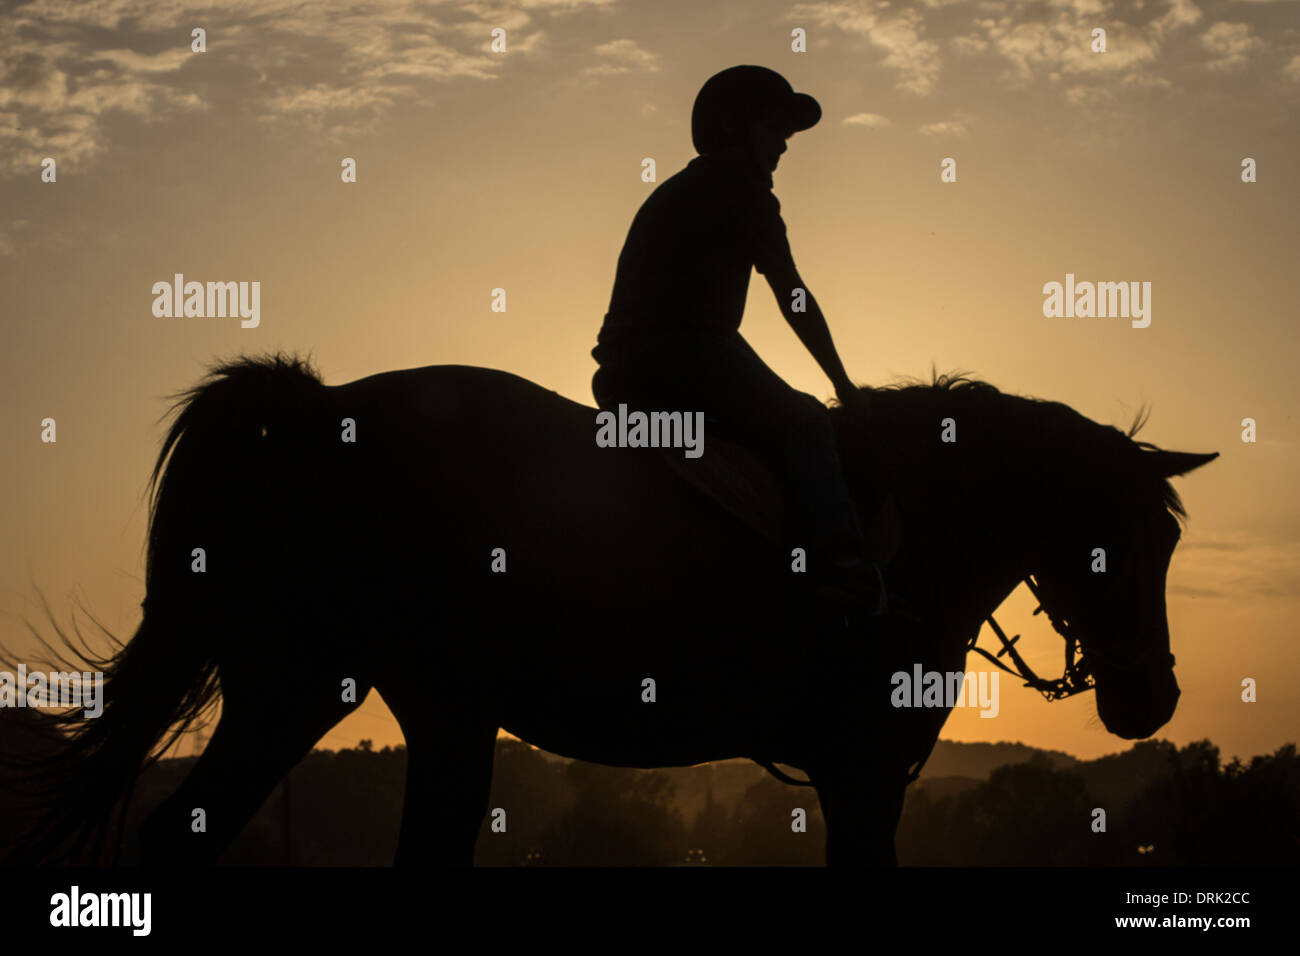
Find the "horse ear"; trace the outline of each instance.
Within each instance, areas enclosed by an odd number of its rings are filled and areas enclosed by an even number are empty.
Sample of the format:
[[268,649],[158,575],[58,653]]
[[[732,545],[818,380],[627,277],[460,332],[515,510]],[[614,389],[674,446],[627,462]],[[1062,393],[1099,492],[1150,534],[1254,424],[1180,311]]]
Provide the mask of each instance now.
[[1217,458],[1220,453],[1190,453],[1159,450],[1143,454],[1148,467],[1163,479],[1183,475]]

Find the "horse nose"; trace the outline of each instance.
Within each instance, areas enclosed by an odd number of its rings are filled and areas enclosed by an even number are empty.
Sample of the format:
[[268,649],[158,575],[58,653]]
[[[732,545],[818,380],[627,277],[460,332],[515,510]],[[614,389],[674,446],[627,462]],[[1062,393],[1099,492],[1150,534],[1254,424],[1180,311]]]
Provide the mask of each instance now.
[[1170,671],[1166,679],[1162,680],[1153,697],[1152,719],[1159,721],[1157,726],[1162,726],[1174,716],[1181,691],[1174,676]]

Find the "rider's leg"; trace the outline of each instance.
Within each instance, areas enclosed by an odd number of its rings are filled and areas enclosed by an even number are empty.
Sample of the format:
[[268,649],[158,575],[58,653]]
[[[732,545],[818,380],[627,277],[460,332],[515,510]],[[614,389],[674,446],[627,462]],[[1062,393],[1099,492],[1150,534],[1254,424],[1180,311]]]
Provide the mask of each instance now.
[[819,592],[828,603],[874,611],[884,610],[885,602],[879,570],[865,558],[865,543],[855,506],[843,474],[831,420],[826,406],[811,395],[795,390],[771,370],[738,334],[725,341],[720,367],[726,395],[740,397],[735,406],[724,409],[727,419],[748,425],[755,433],[752,441],[772,445],[800,510],[798,516],[810,535],[809,569],[823,582]]
[[699,411],[727,424],[745,443],[766,454],[786,479],[796,509],[796,524],[809,532],[809,571],[833,586],[828,598],[846,604],[876,607],[880,599],[878,574],[863,558],[865,547],[852,500],[840,464],[827,408],[813,397],[792,388],[762,361],[738,334],[722,338],[697,338],[681,342],[665,342],[633,366],[625,368],[601,367],[593,381],[593,391],[603,408],[634,397],[646,410]]

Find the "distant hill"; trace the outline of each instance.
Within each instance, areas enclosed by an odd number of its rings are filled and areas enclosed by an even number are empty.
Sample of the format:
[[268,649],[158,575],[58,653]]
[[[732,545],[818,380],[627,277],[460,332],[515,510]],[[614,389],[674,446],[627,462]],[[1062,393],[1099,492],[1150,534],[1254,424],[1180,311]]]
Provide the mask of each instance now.
[[1070,769],[1079,766],[1080,760],[1061,751],[1044,750],[1020,743],[1004,742],[995,743],[950,741],[940,739],[921,773],[920,781],[933,777],[960,776],[986,781],[994,770],[1002,766],[1027,762],[1037,755],[1046,759],[1058,770]]
[[[1037,755],[1060,770],[1079,766],[1079,760],[1061,751],[1044,750],[1020,743],[970,743],[939,740],[914,789],[922,788],[945,794],[988,779],[995,770],[1003,765],[1027,762]],[[747,789],[769,775],[750,760],[734,759],[691,767],[661,771],[672,775],[675,785],[673,804],[689,820],[702,811],[712,787],[714,801],[726,807],[734,807]],[[548,763],[561,767],[570,763],[569,759],[530,747]],[[782,768],[793,777],[803,778],[797,770]],[[506,741],[511,745],[529,747],[530,745]]]
[[932,799],[937,800],[955,796],[979,786],[981,781],[974,778],[962,776],[928,777],[922,776],[909,790],[908,799],[913,799],[917,793],[924,792]]
[[[1124,752],[1089,761],[1016,743],[940,742],[920,779],[909,789],[897,838],[901,863],[923,865],[1179,865],[1218,862],[1300,863],[1300,763],[1292,745],[1244,764],[1219,765],[1218,751],[1207,740],[1181,748],[1155,740],[1140,742]],[[506,811],[506,832],[491,832],[485,820],[475,857],[478,865],[669,865],[705,862],[711,865],[818,865],[823,861],[825,828],[815,790],[785,785],[748,760],[730,760],[684,768],[645,770],[608,767],[560,758],[513,739],[499,739],[489,806]],[[365,742],[356,750],[314,751],[293,770],[288,791],[292,838],[285,833],[285,786],[275,789],[221,861],[231,865],[388,865],[392,862],[402,810],[406,748],[373,749]],[[135,861],[135,834],[149,811],[177,788],[196,761],[189,757],[161,761],[142,776],[127,817],[123,862]],[[0,713],[0,744],[7,740],[42,746],[31,721]],[[791,808],[807,810],[807,833],[790,832]],[[1094,833],[1089,824],[1097,806],[1108,812],[1108,833]],[[0,845],[17,818],[0,804]]]

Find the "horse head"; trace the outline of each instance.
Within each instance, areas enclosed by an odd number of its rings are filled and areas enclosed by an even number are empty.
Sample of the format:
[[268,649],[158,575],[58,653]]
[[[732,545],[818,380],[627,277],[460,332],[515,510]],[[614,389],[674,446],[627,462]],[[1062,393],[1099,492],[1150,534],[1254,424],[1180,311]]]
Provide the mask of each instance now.
[[1055,681],[1038,679],[1011,647],[1020,675],[1052,700],[1094,687],[1100,719],[1109,732],[1131,740],[1151,735],[1171,718],[1178,698],[1165,602],[1166,575],[1186,511],[1168,479],[1188,473],[1218,456],[1167,451],[1133,438],[1143,422],[1140,418],[1127,433],[1089,420],[1065,404],[1009,394],[967,375],[935,375],[933,383],[907,382],[872,390],[879,412],[869,424],[841,410],[836,413],[847,470],[855,468],[860,483],[869,466],[878,469],[904,509],[904,570],[896,571],[895,581],[923,589],[912,600],[963,641],[973,638],[1018,582],[1027,581],[1055,627],[1069,642],[1066,675]]
[[1098,716],[1108,731],[1128,740],[1149,737],[1172,717],[1180,692],[1174,674],[1165,599],[1166,577],[1172,553],[1181,535],[1180,520],[1186,515],[1169,479],[1184,474],[1216,458],[1218,453],[1198,454],[1164,451],[1148,444],[1129,441],[1117,454],[1127,459],[1121,468],[1106,474],[1125,477],[1082,498],[1043,538],[1032,569],[1038,597],[1057,630],[1077,641],[1082,654],[1079,668],[1095,682]]

